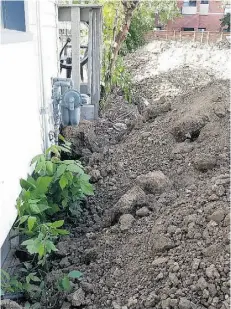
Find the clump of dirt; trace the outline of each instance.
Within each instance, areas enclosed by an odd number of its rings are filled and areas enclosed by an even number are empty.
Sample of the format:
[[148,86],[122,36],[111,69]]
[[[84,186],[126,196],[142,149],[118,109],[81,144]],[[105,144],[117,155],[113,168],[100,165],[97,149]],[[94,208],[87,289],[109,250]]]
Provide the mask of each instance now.
[[[72,235],[64,240],[58,246],[57,258],[53,264],[53,269],[60,269],[65,273],[76,268],[84,273],[83,279],[75,285],[75,291],[65,299],[62,309],[74,308],[97,309],[143,309],[147,308],[166,309],[228,309],[230,304],[229,259],[229,228],[230,222],[229,205],[230,199],[229,190],[229,81],[219,80],[203,71],[199,72],[185,66],[176,70],[143,80],[134,84],[134,104],[129,104],[115,91],[108,99],[107,109],[103,110],[100,119],[94,125],[86,121],[70,131],[66,130],[66,137],[74,143],[74,150],[85,164],[95,186],[95,196],[88,199],[80,220],[72,229]],[[175,92],[171,93],[171,88],[166,89],[165,85],[174,85]]]

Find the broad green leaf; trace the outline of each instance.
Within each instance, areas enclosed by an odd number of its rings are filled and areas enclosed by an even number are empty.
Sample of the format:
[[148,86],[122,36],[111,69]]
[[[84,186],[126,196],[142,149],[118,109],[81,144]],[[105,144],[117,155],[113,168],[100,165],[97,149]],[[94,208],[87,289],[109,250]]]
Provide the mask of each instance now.
[[68,277],[66,275],[61,281],[62,286],[65,291],[70,291],[71,287],[70,281]]
[[76,173],[82,175],[84,174],[84,172],[78,165],[74,164],[70,164],[69,166],[68,164],[67,170],[73,173]]
[[[31,165],[38,161],[39,160],[43,157],[45,156],[42,154],[41,154],[36,156],[32,159],[31,164]],[[45,158],[44,159],[45,161]]]
[[79,278],[83,276],[83,275],[80,271],[74,270],[70,272],[69,271],[68,277],[71,278]]
[[23,189],[27,190],[31,189],[35,189],[37,187],[35,185],[31,183],[27,180],[23,179],[20,179],[20,185]]
[[52,241],[48,240],[45,242],[46,249],[49,254],[51,251],[57,251],[57,249]]
[[42,280],[40,278],[34,275],[31,275],[31,280],[35,282],[39,282]]
[[94,192],[93,187],[89,182],[81,181],[80,184],[81,189],[84,195],[94,195]]
[[30,216],[26,215],[24,217],[23,215],[20,219],[19,217],[19,224],[21,224],[25,222],[28,218]]
[[61,235],[68,235],[69,233],[67,230],[63,229],[57,229],[58,234]]
[[54,178],[49,176],[45,176],[43,177],[39,177],[37,180],[36,185],[37,185],[36,189],[36,193],[43,194],[47,193],[48,189],[49,186],[53,179]]
[[38,206],[37,204],[30,204],[30,209],[33,214],[37,214],[41,213],[41,211]]
[[50,161],[46,161],[46,167],[47,171],[49,174],[53,174],[53,163]]
[[38,219],[34,216],[30,216],[28,219],[28,227],[29,231],[32,231],[33,228],[35,223],[37,220]]
[[55,177],[56,176],[58,178],[60,178],[61,174],[62,176],[65,171],[67,167],[65,164],[60,164],[62,165],[59,165],[57,169]]
[[59,182],[59,184],[62,190],[68,185],[68,180],[65,175],[66,174],[63,174],[60,179]]
[[37,251],[39,255],[39,257],[40,257],[44,256],[45,250],[44,242],[43,244],[42,242],[38,244]]
[[64,224],[64,220],[58,220],[60,221],[56,221],[52,223],[52,227],[56,228],[60,227]]

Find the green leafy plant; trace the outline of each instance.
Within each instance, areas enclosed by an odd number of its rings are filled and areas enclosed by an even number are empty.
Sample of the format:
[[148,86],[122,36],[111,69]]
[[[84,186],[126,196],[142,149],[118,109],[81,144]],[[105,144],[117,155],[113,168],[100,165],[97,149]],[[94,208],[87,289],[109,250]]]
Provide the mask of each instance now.
[[76,270],[74,270],[70,272],[58,281],[58,289],[62,291],[70,292],[72,288],[70,279],[79,279],[81,278],[83,274],[80,272]]

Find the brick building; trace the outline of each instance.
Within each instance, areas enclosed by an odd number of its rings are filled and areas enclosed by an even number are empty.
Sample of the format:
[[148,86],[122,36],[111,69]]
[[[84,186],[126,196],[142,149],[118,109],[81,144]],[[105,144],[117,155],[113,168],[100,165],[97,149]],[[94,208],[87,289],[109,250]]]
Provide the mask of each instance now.
[[189,0],[178,1],[178,6],[180,10],[182,16],[172,21],[169,21],[166,27],[166,30],[171,30],[194,31],[221,31],[221,23],[220,19],[227,13],[230,12],[230,6],[224,6],[222,1],[212,0],[199,0],[195,1]]

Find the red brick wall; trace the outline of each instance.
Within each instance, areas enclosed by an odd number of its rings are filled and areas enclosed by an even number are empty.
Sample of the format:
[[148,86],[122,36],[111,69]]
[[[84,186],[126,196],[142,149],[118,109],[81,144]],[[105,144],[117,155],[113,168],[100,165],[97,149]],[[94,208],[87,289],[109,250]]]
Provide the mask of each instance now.
[[[182,28],[194,28],[194,30],[198,30],[198,28],[206,28],[206,31],[219,31],[221,30],[220,23],[220,19],[223,17],[224,13],[224,9],[222,6],[222,1],[210,0],[209,3],[209,14],[207,15],[198,15],[200,14],[198,13],[194,15],[183,15],[180,17],[172,21],[169,21],[166,28],[168,30],[182,30]],[[200,8],[200,1],[197,1],[197,11],[199,12]],[[183,4],[183,1],[178,1],[178,7],[181,8]]]

